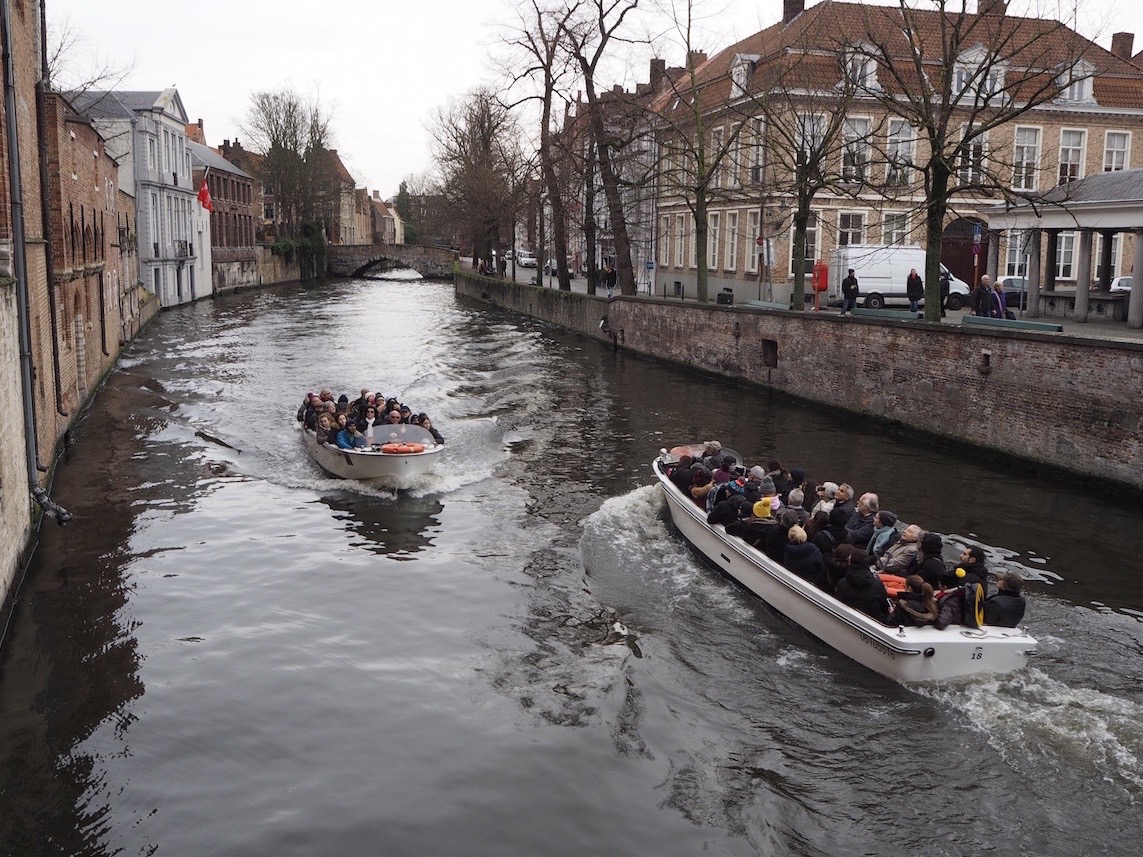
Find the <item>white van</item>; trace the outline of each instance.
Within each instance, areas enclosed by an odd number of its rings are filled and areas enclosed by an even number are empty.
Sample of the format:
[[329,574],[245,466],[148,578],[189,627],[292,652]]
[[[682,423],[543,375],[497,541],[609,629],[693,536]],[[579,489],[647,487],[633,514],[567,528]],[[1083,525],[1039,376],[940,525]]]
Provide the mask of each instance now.
[[[849,245],[836,248],[830,257],[829,286],[830,303],[841,300],[841,282],[852,267],[858,280],[861,305],[872,309],[881,308],[889,304],[908,304],[906,281],[911,269],[916,269],[923,279],[925,267],[925,250],[918,245]],[[948,309],[957,311],[967,304],[970,288],[966,282],[950,274]],[[947,268],[941,263],[940,270],[947,273]]]

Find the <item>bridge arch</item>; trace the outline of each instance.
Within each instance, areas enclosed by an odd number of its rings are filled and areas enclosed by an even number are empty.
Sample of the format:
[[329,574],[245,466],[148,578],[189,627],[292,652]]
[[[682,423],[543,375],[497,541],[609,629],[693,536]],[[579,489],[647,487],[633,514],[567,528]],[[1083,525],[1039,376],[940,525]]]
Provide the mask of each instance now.
[[332,277],[350,277],[361,276],[373,269],[409,268],[428,278],[448,278],[452,276],[453,268],[458,258],[457,252],[449,249],[419,245],[330,245],[327,249],[327,274]]

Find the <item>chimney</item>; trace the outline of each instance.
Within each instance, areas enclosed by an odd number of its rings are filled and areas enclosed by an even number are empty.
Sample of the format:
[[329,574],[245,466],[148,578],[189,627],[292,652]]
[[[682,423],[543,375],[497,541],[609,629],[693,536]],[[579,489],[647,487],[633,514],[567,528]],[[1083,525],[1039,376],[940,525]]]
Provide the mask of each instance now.
[[230,146],[230,140],[228,139],[224,139],[222,145],[223,148],[229,148]]
[[620,95],[624,92],[622,84],[614,84],[612,90],[612,94]]
[[978,15],[994,15],[1003,16],[1006,12],[1006,4],[1005,0],[978,0]]
[[380,199],[378,190],[373,190],[372,194],[374,199]]
[[688,68],[692,69],[697,68],[707,61],[707,53],[700,51],[690,51],[688,55]]
[[783,14],[782,23],[786,24],[790,22],[805,10],[805,0],[783,0]]
[[666,72],[666,64],[664,59],[652,59],[650,62],[650,85],[652,92],[657,92],[660,88]]
[[1127,32],[1119,32],[1112,35],[1111,49],[1111,53],[1121,58],[1128,60],[1132,60],[1134,38],[1133,33]]

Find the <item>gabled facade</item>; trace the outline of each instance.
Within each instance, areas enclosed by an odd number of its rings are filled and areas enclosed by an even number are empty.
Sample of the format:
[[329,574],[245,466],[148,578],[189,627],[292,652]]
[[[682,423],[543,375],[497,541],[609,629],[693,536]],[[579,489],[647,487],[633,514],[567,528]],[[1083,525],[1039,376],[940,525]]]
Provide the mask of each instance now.
[[140,277],[158,297],[163,308],[186,303],[211,293],[211,281],[201,282],[196,272],[197,249],[194,223],[197,188],[192,187],[191,155],[187,143],[187,116],[176,88],[159,91],[88,91],[74,97],[76,109],[89,118],[105,139],[109,150],[120,164],[120,186],[134,194],[137,208]]
[[[827,180],[814,197],[802,264],[807,271],[842,244],[924,244],[925,176],[919,168],[930,156],[925,136],[886,108],[886,97],[902,99],[921,85],[945,89],[963,123],[983,121],[990,98],[1034,100],[1053,86],[1060,94],[995,127],[976,129],[957,152],[950,182],[968,190],[955,197],[956,213],[946,220],[941,258],[955,273],[968,281],[988,270],[1017,274],[1025,264],[1018,236],[990,235],[981,209],[1008,197],[1037,194],[1093,173],[1143,166],[1143,72],[1130,61],[1130,34],[1117,34],[1113,51],[1104,50],[1056,21],[1006,17],[1003,2],[982,0],[977,40],[964,45],[951,69],[926,64],[923,79],[877,59],[873,44],[900,59],[910,50],[900,9],[827,0],[807,10],[801,0],[786,0],[782,21],[718,53],[697,68],[697,88],[710,150],[725,138],[738,140],[711,181],[707,239],[708,293],[730,287],[739,298],[787,298],[793,265],[792,189],[794,167],[828,126],[833,113],[843,114],[834,144],[819,167]],[[678,287],[692,295],[696,278],[695,224],[685,200],[665,190],[672,184],[664,180],[659,200],[656,250],[659,272],[656,291]],[[913,39],[939,44],[944,30],[939,12],[909,11]],[[1035,50],[1035,57],[1012,56],[1004,63],[988,41],[1014,31]],[[1063,234],[1051,256],[1061,282],[1075,279],[1074,240]],[[790,107],[783,117],[762,108],[780,78]],[[663,112],[686,110],[685,98],[676,93],[658,103]],[[1130,257],[1130,247],[1108,244],[1118,272]],[[1004,177],[1001,186],[974,190],[983,175]],[[982,227],[982,252],[973,255],[974,227]],[[673,163],[664,168],[685,170],[689,165]]]

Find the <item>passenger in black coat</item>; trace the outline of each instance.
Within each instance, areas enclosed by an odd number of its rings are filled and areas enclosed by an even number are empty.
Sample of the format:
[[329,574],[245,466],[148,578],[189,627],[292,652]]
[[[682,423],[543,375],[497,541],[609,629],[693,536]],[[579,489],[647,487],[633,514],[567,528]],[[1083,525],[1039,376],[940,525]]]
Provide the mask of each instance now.
[[824,561],[821,553],[817,547],[807,540],[806,531],[800,526],[794,525],[789,531],[782,564],[790,571],[802,578],[820,587],[824,581],[825,577]]
[[1013,572],[1006,572],[997,579],[997,593],[984,600],[984,617],[986,625],[1014,628],[1020,623],[1025,613],[1026,603],[1021,591],[1023,582],[1019,575]]
[[777,525],[773,526],[766,534],[763,543],[759,546],[768,557],[778,563],[783,563],[790,528],[797,525],[797,515],[788,511],[783,511]]
[[919,576],[935,590],[951,585],[955,585],[955,579],[947,569],[942,558],[942,540],[938,534],[929,532],[925,534],[921,539],[918,552],[906,573],[906,576],[915,574]]
[[883,581],[869,569],[869,556],[865,551],[854,549],[850,555],[849,564],[844,576],[837,582],[834,593],[840,601],[885,624],[888,619],[888,597]]

